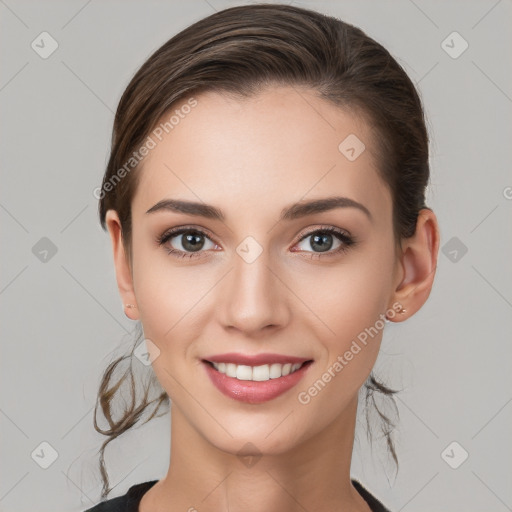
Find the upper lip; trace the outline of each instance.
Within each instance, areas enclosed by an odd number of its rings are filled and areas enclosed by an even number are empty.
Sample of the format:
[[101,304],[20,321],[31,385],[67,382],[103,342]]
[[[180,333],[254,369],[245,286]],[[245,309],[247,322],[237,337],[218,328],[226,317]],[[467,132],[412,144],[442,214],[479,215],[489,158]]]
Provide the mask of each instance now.
[[210,362],[222,363],[221,362],[239,365],[255,366],[278,363],[283,364],[290,363],[294,364],[299,363],[303,363],[312,359],[308,358],[304,358],[286,355],[267,353],[263,353],[255,355],[248,355],[237,353],[228,353],[224,354],[213,355],[203,359]]

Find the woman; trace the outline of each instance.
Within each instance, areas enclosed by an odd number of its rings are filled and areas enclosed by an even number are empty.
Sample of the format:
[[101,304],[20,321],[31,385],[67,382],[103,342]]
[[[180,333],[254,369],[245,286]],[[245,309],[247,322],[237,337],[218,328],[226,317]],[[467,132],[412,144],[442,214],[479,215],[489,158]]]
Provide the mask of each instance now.
[[[137,404],[132,380],[133,404],[120,419],[111,417],[116,393],[127,376],[111,385],[118,359],[105,372],[98,401],[111,428],[98,430],[110,438],[103,444],[100,462],[106,497],[109,486],[102,455],[106,444],[131,427],[152,403],[157,402],[151,419],[163,403],[171,403],[171,459],[166,477],[132,486],[126,495],[106,501],[89,510],[197,511],[384,511],[389,509],[349,474],[360,391],[365,390],[370,407],[376,391],[392,398],[392,391],[372,375],[386,321],[401,322],[415,314],[429,297],[435,273],[440,233],[434,212],[425,205],[425,190],[429,180],[428,139],[420,98],[406,73],[384,48],[357,28],[334,18],[292,6],[262,4],[225,9],[188,27],[159,48],[136,73],[120,100],[115,119],[111,155],[98,197],[101,223],[111,236],[118,288],[128,317],[142,323],[145,346],[131,351],[150,362],[163,392],[158,399]],[[391,456],[396,459],[391,436],[392,421],[380,410]]]

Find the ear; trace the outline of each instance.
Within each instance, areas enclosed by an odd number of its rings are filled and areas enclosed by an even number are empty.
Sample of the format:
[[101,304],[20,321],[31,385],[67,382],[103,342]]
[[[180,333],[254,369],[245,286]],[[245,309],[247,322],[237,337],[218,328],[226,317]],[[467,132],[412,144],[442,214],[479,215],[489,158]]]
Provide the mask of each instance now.
[[393,301],[398,303],[406,310],[403,314],[395,315],[392,320],[398,322],[406,319],[413,315],[423,306],[430,294],[436,270],[440,236],[438,223],[435,214],[429,209],[421,209],[418,216],[415,233],[412,237],[402,240],[402,249],[399,264],[402,268],[398,275],[397,285],[393,295]]
[[[105,221],[111,238],[116,278],[119,291],[123,303],[126,316],[133,320],[138,320],[139,316],[134,291],[132,274],[129,262],[124,249],[122,234],[121,225],[117,212],[114,210],[107,210]],[[127,307],[127,303],[136,306],[134,307]]]

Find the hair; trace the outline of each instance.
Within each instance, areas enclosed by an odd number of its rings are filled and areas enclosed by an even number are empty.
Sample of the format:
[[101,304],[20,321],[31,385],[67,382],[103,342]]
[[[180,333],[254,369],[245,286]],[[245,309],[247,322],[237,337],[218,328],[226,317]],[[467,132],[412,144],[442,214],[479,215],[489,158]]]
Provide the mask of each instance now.
[[[132,262],[131,231],[131,204],[138,182],[140,165],[131,163],[133,170],[127,170],[126,165],[164,115],[178,102],[201,92],[212,91],[240,98],[248,98],[273,85],[306,87],[334,106],[358,113],[370,128],[376,149],[378,173],[391,192],[393,203],[393,232],[396,246],[415,233],[418,214],[425,206],[425,193],[429,178],[428,147],[429,142],[422,105],[417,90],[404,70],[384,47],[356,27],[340,20],[311,10],[280,4],[255,4],[225,9],[198,21],[178,33],[153,53],[134,75],[121,97],[114,119],[110,156],[103,179],[99,204],[100,225],[106,230],[105,215],[110,208],[119,214],[123,242],[128,260]],[[169,403],[169,396],[159,387],[160,394],[154,400],[148,400],[149,387],[156,382],[153,376],[141,400],[137,401],[132,365],[133,347],[131,353],[112,362],[103,375],[94,414],[95,429],[109,438],[101,446],[100,469],[103,480],[102,499],[110,492],[104,461],[104,450],[109,443],[137,423],[152,403],[157,405],[145,423],[153,418],[161,405]],[[398,470],[398,463],[391,435],[395,422],[385,415],[375,401],[375,390],[394,402],[393,394],[397,392],[378,381],[372,372],[365,383],[367,405],[373,406],[382,422],[382,431]],[[123,383],[129,383],[131,402],[116,419],[112,415],[114,400]],[[131,365],[111,387],[110,383],[116,369],[128,357]],[[99,404],[110,428],[102,430],[95,421]],[[370,422],[367,414],[367,427],[370,432]]]

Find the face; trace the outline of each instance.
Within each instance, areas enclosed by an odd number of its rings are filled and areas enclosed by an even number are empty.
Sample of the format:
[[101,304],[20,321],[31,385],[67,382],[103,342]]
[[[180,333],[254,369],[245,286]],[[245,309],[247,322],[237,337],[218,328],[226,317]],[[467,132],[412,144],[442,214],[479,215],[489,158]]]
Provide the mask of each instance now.
[[[133,291],[146,339],[155,345],[153,368],[161,384],[189,426],[216,447],[235,454],[248,440],[263,453],[286,452],[346,417],[375,362],[383,331],[383,316],[391,307],[398,270],[392,227],[392,204],[390,192],[378,175],[373,143],[366,125],[356,116],[331,105],[306,89],[275,87],[243,101],[212,92],[196,95],[197,105],[154,147],[144,161],[139,184],[132,203],[132,267]],[[249,401],[227,396],[212,383],[205,358],[233,352],[246,355],[279,354],[314,361],[303,368],[299,381],[275,398]],[[190,201],[210,205],[222,213],[222,218],[154,207],[163,200]],[[304,210],[290,209],[293,205],[340,196],[349,199],[344,206]],[[353,153],[340,143],[352,134],[365,144],[363,152],[358,142]],[[169,230],[186,227],[185,233],[171,234]]]

